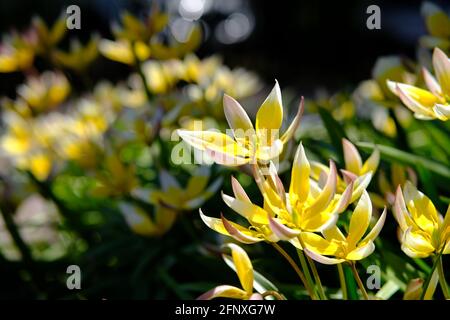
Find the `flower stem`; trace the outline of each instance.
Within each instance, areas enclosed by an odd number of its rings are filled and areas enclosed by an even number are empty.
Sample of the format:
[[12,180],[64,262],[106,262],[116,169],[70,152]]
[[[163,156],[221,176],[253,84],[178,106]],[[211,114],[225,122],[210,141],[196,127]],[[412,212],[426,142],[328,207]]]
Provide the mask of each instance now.
[[438,260],[438,264],[437,268],[438,272],[439,280],[445,299],[450,299],[450,295],[447,283],[446,283],[444,271],[443,269],[442,256],[440,256]]
[[327,298],[323,287],[321,281],[320,277],[314,262],[310,257],[306,255],[308,261],[312,271],[316,284],[318,288],[319,296],[321,296],[322,301],[323,300],[327,300]]
[[298,249],[297,248],[297,252],[300,262],[302,268],[309,286],[312,288],[315,288],[314,282],[313,282],[311,274],[304,254],[302,250]]
[[264,298],[268,296],[272,296],[277,300],[286,300],[286,299],[283,295],[276,291],[270,290],[263,293],[262,296]]
[[427,278],[424,284],[420,300],[429,299],[433,296],[436,286],[432,287],[429,285],[433,282],[432,279],[435,273],[435,271],[439,263],[438,263],[440,259],[442,253],[439,253],[436,257],[433,263],[433,265]]
[[368,294],[360,277],[356,268],[356,264],[355,262],[351,262],[350,264],[352,269],[355,280],[356,280],[361,291],[365,300],[369,300],[369,298]]
[[317,300],[316,294],[315,293],[309,285],[303,273],[299,268],[295,262],[283,248],[276,243],[271,243],[274,248],[282,255],[291,266],[299,277],[307,291],[312,300]]
[[343,299],[344,300],[348,300],[347,286],[344,271],[342,265],[343,264],[337,264],[337,266],[340,282]]

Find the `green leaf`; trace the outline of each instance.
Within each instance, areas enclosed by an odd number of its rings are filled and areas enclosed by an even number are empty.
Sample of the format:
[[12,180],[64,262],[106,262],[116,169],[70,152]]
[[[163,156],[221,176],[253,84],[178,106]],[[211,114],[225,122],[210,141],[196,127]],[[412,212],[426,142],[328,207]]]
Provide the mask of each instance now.
[[385,158],[382,159],[388,160],[395,161],[408,165],[417,167],[417,165],[421,165],[426,169],[438,175],[447,179],[450,179],[450,166],[431,160],[424,157],[416,155],[403,151],[401,151],[395,148],[371,143],[364,142],[360,142],[355,144],[360,148],[365,151],[372,151],[376,146],[380,151],[381,155]]

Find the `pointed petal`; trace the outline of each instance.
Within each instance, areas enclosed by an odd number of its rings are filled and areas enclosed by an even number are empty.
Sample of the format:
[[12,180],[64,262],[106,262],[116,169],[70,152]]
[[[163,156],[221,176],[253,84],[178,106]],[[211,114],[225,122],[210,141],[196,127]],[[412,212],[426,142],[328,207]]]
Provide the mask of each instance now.
[[344,155],[345,165],[346,170],[351,172],[357,175],[360,175],[360,171],[362,167],[362,162],[361,157],[358,151],[354,145],[348,140],[344,138],[343,137],[342,142]]
[[350,224],[347,239],[350,247],[351,247],[360,241],[369,226],[370,221],[372,214],[372,206],[370,198],[367,192],[368,191],[364,191],[352,215],[350,220]]
[[241,185],[237,179],[232,176],[231,177],[231,182],[232,188],[235,198],[239,199],[239,200],[251,203],[251,201],[250,199]]
[[335,242],[328,241],[319,235],[314,233],[308,232],[302,232],[300,236],[305,246],[305,248],[318,254],[325,255],[335,255],[339,248]]
[[370,172],[366,174],[357,178],[354,182],[354,189],[352,194],[352,198],[350,202],[351,203],[355,202],[358,198],[359,199],[362,194],[366,189],[370,183],[370,182],[372,178],[372,173]]
[[231,237],[232,237],[238,241],[243,243],[246,244],[251,244],[263,241],[264,239],[260,238],[250,235],[252,233],[249,229],[241,230],[244,228],[240,227],[239,230],[236,226],[238,225],[232,223],[226,219],[223,215],[221,215],[221,219],[224,227]]
[[441,87],[443,94],[449,96],[450,94],[450,61],[445,53],[440,49],[436,47],[433,53],[433,64],[435,71],[437,79]]
[[372,172],[374,175],[378,167],[380,159],[380,153],[377,147],[368,159],[367,159],[362,168],[361,173],[362,174],[369,173],[367,172]]
[[432,201],[416,188],[411,182],[407,181],[405,184],[403,192],[405,198],[405,202],[414,221],[418,227],[427,232],[431,235],[438,227],[438,216],[437,211]]
[[427,117],[433,117],[433,113],[431,112],[431,108],[434,104],[438,102],[437,98],[434,95],[427,91],[416,87],[404,84],[388,82],[390,89],[393,85],[394,88],[393,92],[398,96],[405,105],[415,113]]
[[248,220],[249,222],[259,224],[268,224],[267,212],[259,206],[243,201],[237,199],[222,193],[222,198],[225,203],[232,209]]
[[314,202],[308,209],[308,212],[312,214],[319,212],[326,208],[335,195],[337,180],[337,176],[336,167],[333,161],[330,160],[330,172],[326,184],[322,190],[319,196]]
[[247,297],[247,293],[243,290],[232,286],[226,285],[222,285],[215,288],[214,288],[198,297],[197,300],[210,300],[216,298],[225,298],[240,299],[244,299]]
[[145,236],[152,236],[158,234],[158,229],[153,222],[145,212],[145,211],[138,207],[122,201],[119,205],[119,209],[125,220],[130,229],[137,234]]
[[304,251],[309,257],[318,262],[322,264],[328,265],[332,265],[341,263],[345,261],[344,259],[339,259],[326,257],[319,254],[317,254],[312,251],[308,249],[304,249]]
[[369,242],[363,245],[358,247],[347,254],[346,259],[347,260],[355,261],[364,259],[365,258],[371,254],[372,254],[375,249],[375,244],[371,241],[369,241]]
[[439,119],[446,121],[449,119],[450,119],[450,105],[436,104],[433,108],[433,110]]
[[402,231],[406,231],[408,229],[410,220],[409,213],[406,208],[405,202],[403,196],[402,190],[400,185],[399,184],[396,191],[396,195],[393,210],[394,216]]
[[284,144],[288,142],[292,137],[299,126],[300,122],[301,119],[304,112],[304,98],[302,95],[301,99],[297,113],[295,117],[290,125],[284,134],[282,135],[281,140]]
[[309,194],[310,178],[310,165],[306,156],[302,143],[300,143],[294,158],[291,176],[291,181],[289,190],[289,194],[291,202],[294,206],[295,201],[303,202],[307,199]]
[[282,123],[283,117],[283,112],[281,91],[277,80],[272,90],[259,109],[256,116],[256,130],[267,129],[280,129]]
[[336,207],[334,211],[335,212],[339,214],[345,211],[349,204],[352,197],[354,184],[353,181],[352,181],[346,188],[340,198]]
[[375,225],[363,240],[362,242],[371,241],[375,241],[384,225],[386,219],[387,211],[386,207],[385,207],[380,217]]
[[431,239],[428,238],[427,235],[420,231],[414,231],[410,226],[403,235],[402,244],[413,252],[415,252],[419,254],[428,256],[436,250],[431,243]]
[[245,157],[249,155],[249,151],[237,143],[229,136],[219,132],[211,131],[198,131],[182,130],[180,128],[177,132],[180,137],[186,142],[195,148],[199,149],[204,151],[208,149],[212,151],[217,151],[232,156],[238,156]]
[[322,233],[327,240],[332,241],[333,239],[339,241],[345,241],[346,239],[345,237],[337,226],[332,226],[334,227],[331,227],[322,231]]
[[225,228],[221,219],[205,216],[200,208],[199,210],[200,216],[203,222],[211,229],[221,234],[228,236],[230,236],[230,235],[226,228]]
[[434,76],[425,68],[423,66],[422,71],[422,73],[426,84],[429,89],[433,94],[437,96],[441,96],[442,95],[442,91],[441,87]]
[[271,230],[280,240],[287,241],[299,235],[301,231],[292,229],[284,225],[277,221],[277,219],[273,218],[270,216],[268,216],[269,220],[269,225]]
[[232,256],[234,264],[236,268],[236,272],[243,288],[247,293],[249,295],[251,295],[253,291],[253,282],[254,278],[253,273],[253,267],[251,262],[246,252],[239,246],[235,244],[230,243],[226,245],[232,250]]
[[221,165],[233,167],[245,165],[251,161],[251,158],[247,158],[230,154],[229,153],[218,150],[212,150],[208,148],[206,150],[206,155],[216,163]]
[[246,112],[240,104],[233,98],[225,94],[224,93],[223,101],[224,113],[228,123],[230,127],[233,131],[233,133],[237,141],[244,142],[246,137],[254,136],[255,132],[253,126]]

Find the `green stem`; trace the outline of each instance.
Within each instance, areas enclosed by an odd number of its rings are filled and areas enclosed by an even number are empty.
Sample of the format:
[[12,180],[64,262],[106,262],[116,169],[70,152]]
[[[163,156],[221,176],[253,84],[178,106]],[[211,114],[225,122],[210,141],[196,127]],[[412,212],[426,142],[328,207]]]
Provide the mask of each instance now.
[[341,288],[343,299],[344,300],[348,300],[347,286],[346,283],[344,271],[342,265],[343,264],[337,264],[338,271]]
[[435,288],[429,288],[432,289],[431,292],[427,292],[431,282],[434,273],[439,263],[438,263],[440,259],[442,253],[439,253],[436,257],[433,263],[433,265],[427,278],[424,284],[420,300],[424,300],[425,296],[430,297],[434,294]]
[[[318,272],[314,263],[311,258],[307,255],[306,256],[309,265],[311,269],[312,270],[316,285],[317,285],[317,289],[319,293],[319,297],[323,300],[327,300],[321,281]],[[298,236],[298,239],[302,248],[306,247],[301,237],[302,236]],[[305,256],[303,252],[301,252],[301,256],[299,252],[299,256],[301,260],[305,260],[304,256]],[[304,267],[302,262],[302,265],[304,269],[308,269],[306,263],[305,263]],[[309,275],[309,270],[308,273]]]
[[356,268],[356,264],[355,262],[351,262],[350,264],[352,269],[355,280],[356,280],[361,291],[365,300],[369,300],[369,298],[368,294],[360,277]]
[[321,281],[320,277],[314,262],[309,256],[306,256],[312,271],[318,288],[319,294],[320,295],[322,300],[327,300],[327,298],[323,287]]
[[304,286],[308,292],[309,296],[314,300],[317,300],[315,293],[309,285],[304,275],[297,265],[294,261],[284,249],[276,243],[271,243],[274,248],[282,255],[291,266],[299,277]]
[[264,298],[268,296],[272,296],[277,300],[286,300],[286,299],[283,295],[276,291],[270,290],[263,293],[262,296]]
[[310,272],[305,256],[302,250],[298,249],[297,248],[297,252],[300,262],[302,268],[309,286],[312,288],[315,288],[315,285]]
[[439,277],[439,280],[445,299],[450,299],[450,294],[447,283],[446,284],[445,276],[443,268],[442,256],[440,256],[439,259],[437,268]]

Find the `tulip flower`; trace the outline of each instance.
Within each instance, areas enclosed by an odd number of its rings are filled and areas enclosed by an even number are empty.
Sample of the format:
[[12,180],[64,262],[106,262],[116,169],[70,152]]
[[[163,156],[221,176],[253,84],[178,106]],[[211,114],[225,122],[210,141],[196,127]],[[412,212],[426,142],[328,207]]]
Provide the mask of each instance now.
[[210,172],[208,167],[198,167],[192,174],[185,187],[182,187],[178,181],[167,171],[162,169],[159,173],[159,177],[161,189],[136,188],[136,189],[132,191],[132,195],[144,201],[157,205],[161,205],[179,211],[196,209],[217,192],[222,183],[222,178],[219,178],[214,181],[208,186],[208,184],[210,177]]
[[421,192],[411,183],[407,182],[402,190],[400,186],[397,189],[394,207],[394,215],[399,225],[399,234],[403,252],[413,258],[425,258],[437,253],[450,254],[450,206],[448,207],[447,212],[444,218],[440,215],[430,199]]
[[[344,180],[337,174],[337,180],[336,189],[338,193],[343,193],[350,183],[353,182],[353,191],[351,197],[350,203],[352,203],[359,199],[362,193],[367,187],[370,184],[372,177],[378,166],[380,158],[379,150],[376,149],[367,160],[363,164],[360,154],[354,145],[346,139],[342,139],[345,165],[345,169],[341,169]],[[324,180],[324,179],[329,173],[329,168],[318,162],[312,160],[311,165],[311,175],[313,179],[319,182]]]
[[215,161],[220,164],[230,166],[238,166],[250,163],[254,164],[259,161],[266,162],[279,156],[283,149],[283,145],[287,143],[298,127],[303,110],[303,99],[299,106],[297,114],[293,121],[285,133],[279,138],[279,132],[283,118],[283,108],[281,98],[281,92],[277,81],[275,86],[258,111],[256,117],[256,126],[254,127],[243,107],[232,97],[225,95],[223,101],[225,116],[231,129],[234,138],[222,133],[211,131],[198,131],[178,130],[179,136],[190,145],[200,150],[204,151]]
[[11,42],[4,41],[0,46],[0,73],[6,73],[18,71],[26,70],[31,67],[33,63],[35,54],[33,49],[30,45],[23,41],[19,41]]
[[351,216],[349,229],[346,237],[337,226],[322,230],[322,236],[315,233],[308,232],[304,232],[300,235],[305,246],[304,251],[313,259],[324,264],[336,264],[346,262],[351,262],[361,260],[370,255],[375,249],[374,241],[378,236],[384,224],[386,217],[386,208],[380,217],[368,234],[364,237],[371,221],[372,213],[372,206],[370,198],[366,190],[364,191]]
[[419,42],[422,47],[433,49],[431,48],[437,47],[448,51],[450,48],[450,18],[448,14],[443,10],[435,4],[431,2],[424,2],[422,5],[421,12],[424,18],[426,27],[429,34],[421,37],[420,36]]
[[38,112],[48,111],[62,103],[68,96],[71,88],[68,80],[63,74],[58,72],[56,73],[47,71],[38,77],[32,77],[28,78],[26,83],[19,86],[17,90],[18,95],[25,101],[35,113]]
[[123,201],[119,203],[119,209],[123,216],[127,224],[134,233],[144,236],[151,237],[157,237],[163,235],[169,231],[176,219],[176,212],[172,209],[162,206],[154,206],[155,213],[153,218],[141,208],[138,206]]
[[150,56],[150,49],[146,43],[140,41],[136,42],[131,42],[127,40],[120,40],[114,41],[103,39],[99,43],[99,51],[106,57],[111,60],[125,64],[132,65],[137,64],[133,51],[135,52],[137,58],[141,61],[148,59]]
[[335,224],[339,214],[347,208],[353,192],[353,182],[348,186],[343,194],[336,194],[336,187],[337,175],[334,163],[330,161],[330,173],[324,185],[320,185],[309,177],[310,173],[310,166],[301,143],[294,161],[291,177],[291,185],[287,195],[273,165],[269,168],[270,173],[269,178],[265,178],[260,169],[255,169],[255,178],[264,198],[264,207],[253,204],[238,181],[232,177],[233,197],[223,194],[222,197],[225,203],[249,222],[250,227],[244,227],[229,221],[222,216],[221,219],[208,217],[200,212],[203,221],[212,229],[222,234],[232,237],[238,241],[248,244],[262,241],[273,242],[285,239],[298,248],[302,249],[297,237],[302,231],[314,232],[323,230]]
[[424,120],[437,119],[444,121],[450,120],[450,106],[449,102],[450,90],[450,60],[444,52],[438,48],[435,48],[433,54],[433,65],[436,77],[433,76],[427,69],[423,68],[423,76],[428,90],[420,88],[407,84],[389,81],[387,83],[391,91],[396,94],[407,107],[413,111],[416,118]]
[[64,37],[67,31],[66,18],[65,14],[61,14],[59,17],[51,27],[47,26],[44,20],[39,17],[35,17],[32,22],[32,29],[36,34],[37,38],[36,49],[37,53],[42,55],[47,54],[49,50],[54,48]]
[[54,52],[54,58],[57,63],[62,66],[70,69],[80,73],[84,72],[92,63],[96,59],[98,55],[98,43],[99,41],[98,36],[93,36],[88,43],[84,46],[77,40],[71,42],[70,48],[70,52],[58,51],[60,50]]
[[263,299],[262,295],[258,293],[254,293],[253,287],[254,285],[254,273],[252,264],[246,252],[242,248],[235,244],[230,244],[225,245],[231,249],[232,257],[234,263],[235,271],[237,274],[242,287],[240,288],[228,285],[220,285],[203,294],[196,299],[201,300],[208,300],[216,298],[226,298],[246,300],[261,300]]

